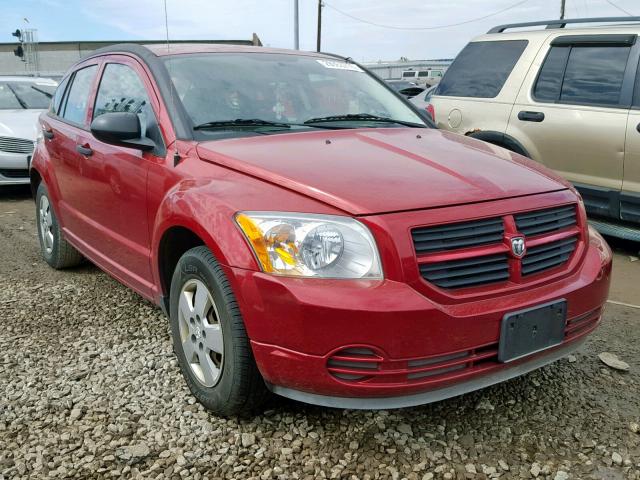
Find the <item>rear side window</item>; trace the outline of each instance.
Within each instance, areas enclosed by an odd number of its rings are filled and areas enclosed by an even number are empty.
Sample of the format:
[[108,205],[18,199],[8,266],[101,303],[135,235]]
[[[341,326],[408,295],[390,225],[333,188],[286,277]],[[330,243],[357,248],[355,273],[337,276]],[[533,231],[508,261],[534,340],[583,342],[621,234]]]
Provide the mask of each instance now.
[[548,101],[553,102],[559,99],[563,76],[570,49],[569,47],[553,47],[549,52],[540,71],[538,79],[534,88],[534,97],[540,101]]
[[576,45],[571,47],[565,46],[552,47],[542,67],[534,89],[534,97],[540,101],[557,102],[573,104],[610,105],[618,105],[628,58],[630,53],[630,46],[586,46]]
[[62,117],[70,122],[81,125],[85,123],[87,108],[93,82],[97,69],[97,64],[78,70],[75,74],[68,94],[66,98],[64,110]]
[[51,105],[51,113],[58,115],[57,114],[59,113],[62,100],[70,77],[67,77],[59,84],[55,92]]
[[527,46],[528,40],[506,40],[504,41],[486,41],[469,43],[458,55],[444,76],[438,87],[436,94],[444,96],[455,96],[481,98],[493,98],[498,95],[512,70]]
[[416,72],[403,72],[402,77],[405,78],[414,78]]

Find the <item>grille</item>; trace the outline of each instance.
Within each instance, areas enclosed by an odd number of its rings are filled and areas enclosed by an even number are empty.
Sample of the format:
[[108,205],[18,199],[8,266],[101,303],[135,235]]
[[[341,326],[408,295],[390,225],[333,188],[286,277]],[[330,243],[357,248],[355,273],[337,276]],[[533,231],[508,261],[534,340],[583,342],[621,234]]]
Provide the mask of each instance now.
[[576,247],[577,241],[577,237],[573,237],[548,243],[529,248],[522,260],[522,272],[523,276],[541,272],[548,269],[556,267],[566,262],[570,257]]
[[0,169],[0,175],[1,175],[7,178],[11,178],[15,179],[20,178],[28,178],[29,176],[29,171],[26,169]]
[[570,205],[561,207],[530,212],[514,215],[516,226],[518,231],[526,236],[530,236],[558,231],[577,224],[575,205]]
[[[576,204],[563,206],[462,222],[412,228],[411,234],[418,262],[420,276],[427,282],[442,289],[456,289],[494,284],[507,281],[521,283],[527,276],[557,267],[566,263],[579,246],[580,232]],[[512,255],[509,238],[519,235],[531,237],[530,246],[522,259]]]
[[34,148],[34,144],[31,140],[9,137],[0,136],[0,151],[11,153],[25,154],[29,154],[33,153]]
[[504,231],[504,227],[502,218],[498,217],[496,218],[486,219],[438,226],[417,228],[412,230],[412,236],[415,248],[417,253],[430,253],[434,252],[489,244],[501,241]]
[[509,279],[508,258],[506,254],[488,255],[487,256],[424,264],[420,265],[420,272],[423,278],[439,287],[446,288],[460,288],[503,281]]

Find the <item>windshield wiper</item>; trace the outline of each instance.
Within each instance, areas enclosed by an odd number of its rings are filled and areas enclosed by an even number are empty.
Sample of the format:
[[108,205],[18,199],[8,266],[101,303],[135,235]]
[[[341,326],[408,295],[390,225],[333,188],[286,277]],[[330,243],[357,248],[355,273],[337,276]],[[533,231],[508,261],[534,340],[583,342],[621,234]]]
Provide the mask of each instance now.
[[27,104],[23,100],[16,92],[14,88],[9,84],[6,84],[6,85],[13,94],[18,102],[24,110],[29,108]]
[[260,119],[231,119],[229,120],[223,120],[207,122],[194,126],[194,130],[211,129],[229,127],[244,127],[267,126],[282,128],[291,128],[291,124]]
[[54,95],[46,91],[35,86],[31,86],[32,89],[44,95],[48,98],[52,98],[53,96]]
[[357,121],[368,121],[384,123],[394,123],[415,128],[428,128],[427,126],[422,124],[375,115],[364,113],[359,113],[357,114],[349,114],[312,118],[305,121],[304,124],[308,124],[330,122]]

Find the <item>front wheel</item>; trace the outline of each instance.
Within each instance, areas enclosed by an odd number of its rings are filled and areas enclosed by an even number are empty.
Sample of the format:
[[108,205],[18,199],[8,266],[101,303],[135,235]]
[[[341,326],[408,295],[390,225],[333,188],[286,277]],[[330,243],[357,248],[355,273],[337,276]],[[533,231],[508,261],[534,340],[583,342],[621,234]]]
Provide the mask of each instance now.
[[184,377],[192,393],[205,407],[220,416],[227,416],[249,414],[261,406],[268,396],[268,391],[255,363],[242,318],[228,280],[221,267],[208,248],[201,246],[187,251],[180,259],[173,275],[170,296],[170,319],[174,350]]

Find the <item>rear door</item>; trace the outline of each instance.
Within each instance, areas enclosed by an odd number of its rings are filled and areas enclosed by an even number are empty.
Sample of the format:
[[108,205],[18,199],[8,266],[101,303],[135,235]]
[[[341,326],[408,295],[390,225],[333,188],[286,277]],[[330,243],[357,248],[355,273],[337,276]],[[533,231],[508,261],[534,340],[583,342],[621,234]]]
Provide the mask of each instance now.
[[618,218],[619,194],[622,187],[626,128],[633,87],[633,62],[637,63],[638,47],[635,43],[635,35],[560,35],[550,38],[533,65],[541,65],[540,69],[532,68],[524,83],[510,117],[507,134],[517,139],[532,158],[553,169],[576,185],[583,195],[589,214]]
[[144,69],[132,58],[121,55],[105,57],[102,73],[95,97],[93,119],[110,112],[132,112],[137,114],[141,123],[142,135],[153,140],[157,146],[154,150],[147,152],[134,148],[104,143],[98,140],[88,130],[79,134],[79,143],[89,154],[83,159],[88,168],[83,171],[82,182],[91,186],[91,194],[85,198],[82,207],[88,226],[86,240],[101,266],[140,292],[149,296],[152,291],[149,230],[147,211],[147,174],[151,162],[164,162],[165,150],[157,119],[159,103]]
[[90,193],[90,187],[80,180],[83,176],[83,170],[87,167],[77,149],[79,135],[88,129],[88,109],[95,84],[98,68],[98,62],[94,60],[81,65],[71,76],[59,104],[48,114],[45,124],[47,146],[53,166],[53,172],[59,197],[57,204],[63,228],[75,237],[81,236],[85,229],[85,224],[82,213],[82,207],[86,198]]

